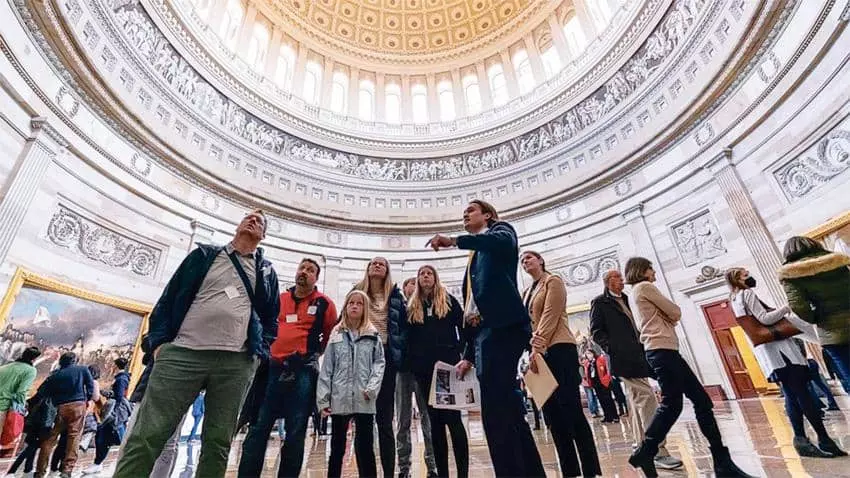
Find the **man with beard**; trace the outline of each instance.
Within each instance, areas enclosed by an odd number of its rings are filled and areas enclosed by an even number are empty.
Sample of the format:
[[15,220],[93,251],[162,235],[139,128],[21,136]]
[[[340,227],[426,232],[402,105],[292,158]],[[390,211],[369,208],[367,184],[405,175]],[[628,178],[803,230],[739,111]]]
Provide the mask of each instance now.
[[224,476],[234,430],[241,404],[259,361],[268,359],[270,343],[277,337],[280,304],[278,280],[271,263],[264,258],[263,249],[258,247],[266,232],[266,218],[262,211],[256,210],[246,215],[237,227],[234,238],[225,246],[199,244],[184,260],[173,275],[150,315],[146,348],[151,350],[154,362],[137,422],[131,432],[114,476],[118,478],[136,478],[149,476],[156,460],[168,440],[201,390],[206,389],[206,418],[202,434],[202,447],[196,475],[206,477]]
[[267,377],[259,377],[258,382],[267,378],[265,390],[257,418],[251,426],[243,445],[238,477],[256,478],[262,474],[268,439],[277,418],[283,418],[286,439],[281,446],[281,457],[277,477],[297,477],[301,472],[308,420],[313,409],[318,373],[318,357],[323,353],[337,318],[336,308],[332,300],[317,290],[315,285],[320,275],[320,265],[315,261],[306,257],[300,263],[296,273],[296,285],[282,294],[277,337],[271,348],[271,356]]

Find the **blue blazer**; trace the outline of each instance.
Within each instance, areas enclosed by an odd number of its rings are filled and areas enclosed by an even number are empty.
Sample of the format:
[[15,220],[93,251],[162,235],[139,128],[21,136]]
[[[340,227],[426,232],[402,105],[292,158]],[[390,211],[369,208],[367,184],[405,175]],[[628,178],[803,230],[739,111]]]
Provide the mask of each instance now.
[[[506,222],[497,221],[492,224],[486,233],[473,235],[463,235],[456,238],[457,248],[475,251],[470,268],[469,275],[472,293],[481,316],[480,327],[497,328],[523,323],[530,325],[531,319],[523,304],[517,283],[517,270],[519,259],[518,239],[514,228]],[[466,305],[468,289],[466,273],[463,284],[463,298]]]

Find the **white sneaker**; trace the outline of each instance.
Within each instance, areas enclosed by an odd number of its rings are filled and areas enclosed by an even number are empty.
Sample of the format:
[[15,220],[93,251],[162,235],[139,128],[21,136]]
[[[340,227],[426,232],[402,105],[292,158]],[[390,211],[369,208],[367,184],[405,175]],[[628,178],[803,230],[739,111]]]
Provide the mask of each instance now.
[[103,469],[102,465],[92,464],[92,465],[88,467],[82,472],[84,475],[97,474],[101,473]]
[[670,455],[664,456],[656,456],[654,459],[654,463],[657,468],[668,470],[672,470],[677,469],[683,466],[683,462],[677,458]]

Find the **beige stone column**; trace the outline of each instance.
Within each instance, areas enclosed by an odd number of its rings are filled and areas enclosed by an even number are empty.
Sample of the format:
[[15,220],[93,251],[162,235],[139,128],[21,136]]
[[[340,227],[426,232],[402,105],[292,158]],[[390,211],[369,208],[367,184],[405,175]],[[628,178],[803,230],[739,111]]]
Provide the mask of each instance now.
[[290,91],[303,98],[304,88],[304,73],[306,66],[309,49],[302,43],[298,43],[297,55],[292,79],[292,87]]
[[784,290],[779,281],[776,272],[781,265],[781,254],[757,209],[732,160],[732,150],[727,148],[704,164],[704,168],[712,173],[752,256],[761,273],[759,279],[761,288],[768,291],[774,304],[778,306],[787,302]]
[[534,78],[536,86],[540,84],[546,80],[545,71],[539,51],[530,33],[523,38],[527,55],[528,55]]
[[385,92],[386,84],[385,73],[376,73],[375,96],[375,109],[374,120],[377,122],[385,122],[386,118],[386,90]]
[[440,106],[437,91],[436,76],[430,73],[426,75],[426,84],[428,103],[428,112],[429,122],[435,123],[440,121],[441,115]]
[[[620,215],[626,223],[634,244],[634,252],[650,260],[656,273],[656,286],[672,300],[676,300],[672,289],[667,280],[647,223],[644,213],[644,207],[641,203],[625,211]],[[680,352],[700,379],[702,379],[702,374],[698,367],[690,342],[684,332],[684,328],[680,326],[675,328],[680,344]],[[621,267],[625,267],[625,257]]]
[[562,66],[564,66],[568,64],[572,57],[569,46],[563,31],[563,26],[558,21],[554,13],[547,18],[547,20],[549,25],[553,43],[559,55]]
[[574,5],[577,19],[581,28],[584,33],[588,43],[592,42],[598,35],[598,31],[590,13],[585,4],[586,0],[575,0]]
[[359,69],[354,67],[349,67],[349,86],[347,102],[348,100],[348,113],[350,117],[359,118]]
[[9,250],[17,235],[31,205],[40,184],[49,166],[55,158],[57,154],[44,140],[46,124],[46,119],[41,116],[31,119],[30,134],[17,158],[16,162],[0,192],[0,265],[5,261]]
[[220,28],[223,15],[227,8],[228,0],[215,0],[212,6],[206,14],[206,18],[204,20],[212,31],[217,34]]
[[489,79],[484,62],[479,62],[475,64],[478,77],[479,94],[481,98],[481,110],[486,111],[492,109],[493,103],[492,92],[490,86]]
[[323,74],[322,78],[321,97],[320,105],[325,109],[329,109],[330,107],[332,92],[333,79],[335,64],[334,60],[328,57],[325,57]]
[[338,309],[342,306],[342,301],[344,297],[339,290],[339,280],[342,258],[325,256],[324,260],[324,264],[322,272],[322,292],[332,298],[336,303],[338,312],[342,312]]
[[453,69],[451,72],[452,80],[453,94],[455,106],[455,112],[456,118],[462,118],[467,116],[467,112],[462,80],[459,69]]
[[504,74],[506,79],[509,97],[508,101],[518,97],[520,95],[518,81],[516,72],[509,53],[505,49],[500,52]]
[[401,78],[401,123],[411,123],[413,120],[412,103],[411,80],[409,76],[403,75]]
[[275,78],[275,74],[278,62],[278,59],[282,42],[282,33],[280,29],[277,25],[274,24],[268,50],[266,54],[264,70],[264,76],[267,81],[273,82]]
[[250,1],[242,21],[236,45],[235,52],[243,54],[247,53],[247,49],[257,18],[257,8],[253,1]]

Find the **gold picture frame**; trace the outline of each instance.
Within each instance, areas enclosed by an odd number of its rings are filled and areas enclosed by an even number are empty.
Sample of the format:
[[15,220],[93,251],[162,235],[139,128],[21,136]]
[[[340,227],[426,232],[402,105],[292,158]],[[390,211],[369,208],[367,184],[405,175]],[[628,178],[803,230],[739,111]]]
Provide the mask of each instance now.
[[142,372],[141,340],[148,327],[149,316],[152,309],[151,305],[94,292],[75,286],[35,273],[19,266],[15,272],[0,305],[0,333],[5,329],[9,314],[12,310],[21,291],[26,287],[55,293],[86,301],[109,306],[139,315],[141,319],[139,329],[134,344],[129,368],[131,375],[130,391],[134,388]]

